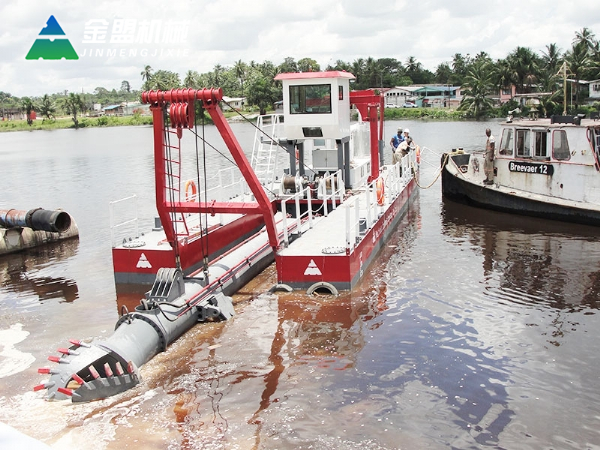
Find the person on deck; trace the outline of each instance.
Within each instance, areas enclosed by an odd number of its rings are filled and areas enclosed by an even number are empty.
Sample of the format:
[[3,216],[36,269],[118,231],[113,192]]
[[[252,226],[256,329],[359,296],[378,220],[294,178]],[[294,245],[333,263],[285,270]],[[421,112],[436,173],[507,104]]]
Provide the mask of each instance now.
[[495,140],[489,128],[486,128],[486,134],[487,138],[485,151],[484,158],[484,174],[487,176],[483,183],[487,185],[492,185],[494,182],[494,163],[493,163],[495,155]]
[[410,137],[407,137],[398,147],[394,153],[394,157],[393,162],[394,164],[398,162],[412,150],[412,151],[416,150],[417,146]]
[[403,132],[402,128],[398,128],[397,130],[397,134],[393,136],[390,142],[390,144],[394,153],[398,147],[404,140]]

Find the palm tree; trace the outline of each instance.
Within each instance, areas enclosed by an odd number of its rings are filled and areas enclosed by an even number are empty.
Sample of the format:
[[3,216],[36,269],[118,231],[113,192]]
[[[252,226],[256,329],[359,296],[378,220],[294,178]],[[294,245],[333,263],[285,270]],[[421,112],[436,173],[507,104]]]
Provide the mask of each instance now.
[[279,65],[278,69],[279,69],[280,73],[294,73],[299,71],[298,66],[294,58],[290,57],[286,57],[283,62]]
[[239,80],[241,88],[241,96],[243,99],[244,95],[244,84],[246,80],[248,69],[245,63],[243,63],[241,59],[235,63],[233,68],[236,78]]
[[493,73],[493,68],[491,62],[484,60],[480,60],[472,64],[468,72],[462,87],[464,96],[458,109],[464,111],[469,115],[478,119],[485,116],[492,108],[493,102],[489,95],[494,92]]
[[366,87],[370,87],[368,88],[379,86],[382,84],[382,74],[379,66],[376,60],[369,56],[365,62],[364,77],[362,82],[366,82]]
[[[352,72],[356,78],[356,82],[355,84],[357,89],[362,89],[368,87],[363,83],[363,79],[365,76],[365,60],[362,58],[357,58],[352,64]],[[364,80],[367,81],[369,80]]]
[[452,70],[447,62],[443,62],[438,65],[436,69],[435,76],[435,82],[443,84],[450,84],[451,77],[452,73]]
[[580,31],[575,33],[575,37],[573,40],[573,44],[574,46],[580,43],[583,43],[585,47],[589,50],[593,49],[595,43],[596,43],[594,34],[591,30],[585,27]]
[[131,91],[130,83],[126,80],[123,80],[121,84],[121,91],[123,92],[130,93]]
[[553,43],[546,46],[546,51],[542,53],[542,59],[543,63],[547,68],[549,73],[556,74],[559,69],[561,62],[561,51],[555,43]]
[[33,110],[34,112],[34,105],[32,101],[29,97],[23,97],[21,101],[23,111],[26,113],[27,123],[31,126],[33,122],[32,115]]
[[579,103],[579,80],[581,79],[584,72],[590,65],[590,60],[588,54],[588,49],[587,44],[583,41],[579,41],[573,45],[572,49],[565,54],[565,60],[571,73],[575,79],[575,102],[577,106]]
[[470,57],[469,53],[465,56],[457,52],[453,57],[452,66],[453,71],[452,84],[455,85],[462,85],[463,80],[466,76],[469,67],[471,63]]
[[512,85],[516,83],[515,79],[516,77],[509,63],[506,59],[498,60],[494,67],[493,77],[495,86],[500,90],[510,90]]
[[525,91],[529,92],[532,83],[537,77],[539,69],[538,58],[534,52],[530,49],[525,47],[517,47],[513,52],[508,55],[507,60],[516,78],[517,87],[518,93],[526,93]]
[[177,88],[181,87],[181,82],[178,74],[170,71],[164,70],[159,70],[154,74],[153,74],[149,82],[145,82],[148,89],[152,89],[164,91],[171,89]]
[[146,65],[140,74],[144,83],[143,86],[144,89],[147,89],[147,85],[148,85],[152,76],[152,72],[153,70],[150,65]]
[[49,96],[46,93],[42,98],[39,109],[40,114],[50,120],[54,119],[55,117],[56,108]]
[[221,86],[220,81],[220,75],[224,70],[223,65],[222,67],[220,64],[216,64],[213,69],[214,78],[214,84],[217,88]]
[[64,101],[64,106],[67,114],[73,115],[72,119],[75,125],[75,129],[78,129],[79,125],[79,121],[77,117],[78,112],[83,112],[84,108],[84,104],[79,94],[69,93],[68,97]]
[[185,86],[189,88],[197,88],[198,81],[199,75],[197,71],[189,70],[188,70],[185,77],[183,82],[184,86]]

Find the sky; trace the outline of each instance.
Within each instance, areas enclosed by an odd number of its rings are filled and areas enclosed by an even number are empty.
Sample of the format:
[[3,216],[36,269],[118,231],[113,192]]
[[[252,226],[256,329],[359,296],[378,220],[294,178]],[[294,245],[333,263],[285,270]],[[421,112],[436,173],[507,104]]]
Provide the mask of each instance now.
[[[576,33],[587,27],[600,39],[600,0],[563,0],[559,2],[542,0],[304,0],[147,0],[141,1],[83,0],[1,0],[0,12],[0,90],[16,96],[39,96],[63,91],[92,93],[97,87],[119,90],[123,80],[128,81],[132,89],[140,89],[142,83],[141,72],[147,64],[155,71],[162,69],[179,73],[182,80],[189,69],[205,74],[218,65],[231,68],[236,61],[263,63],[266,59],[278,66],[286,57],[315,59],[323,69],[338,60],[350,63],[359,58],[395,58],[404,64],[411,55],[427,69],[434,71],[441,62],[450,62],[456,53],[473,56],[484,50],[494,59],[504,58],[518,46],[527,47],[540,55],[553,42],[563,51],[570,48]],[[69,41],[79,59],[25,59],[37,39],[65,39]],[[40,35],[52,15],[65,35]]]

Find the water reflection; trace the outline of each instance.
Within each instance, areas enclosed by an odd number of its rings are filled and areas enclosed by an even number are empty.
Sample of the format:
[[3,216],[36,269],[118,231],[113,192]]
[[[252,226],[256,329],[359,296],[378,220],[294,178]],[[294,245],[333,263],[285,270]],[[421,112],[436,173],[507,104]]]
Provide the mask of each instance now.
[[571,312],[599,308],[600,280],[600,243],[597,239],[597,228],[517,216],[481,210],[449,201],[444,201],[442,210],[444,234],[451,236],[460,242],[465,240],[482,250],[483,256],[483,266],[486,277],[498,272],[501,278],[500,287],[505,293],[503,300],[566,310]]
[[78,252],[79,240],[76,236],[75,238],[55,242],[20,252],[6,255],[0,257],[0,286],[8,292],[16,293],[22,295],[36,295],[40,302],[53,299],[57,299],[61,302],[71,303],[79,298],[79,290],[75,280],[63,277],[42,275],[44,268],[53,266],[74,256]]

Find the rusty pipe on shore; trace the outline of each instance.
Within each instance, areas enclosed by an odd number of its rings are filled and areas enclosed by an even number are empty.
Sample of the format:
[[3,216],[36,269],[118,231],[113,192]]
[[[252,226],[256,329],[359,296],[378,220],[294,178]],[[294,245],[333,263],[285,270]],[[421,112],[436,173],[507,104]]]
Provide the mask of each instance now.
[[59,210],[54,211],[39,208],[26,211],[12,209],[6,210],[0,210],[0,227],[9,228],[19,228],[28,227],[36,231],[59,232],[65,232],[71,225],[71,217],[67,212]]

